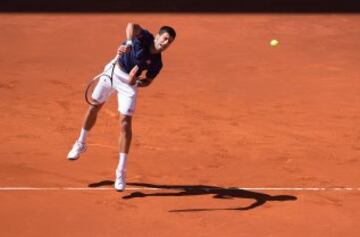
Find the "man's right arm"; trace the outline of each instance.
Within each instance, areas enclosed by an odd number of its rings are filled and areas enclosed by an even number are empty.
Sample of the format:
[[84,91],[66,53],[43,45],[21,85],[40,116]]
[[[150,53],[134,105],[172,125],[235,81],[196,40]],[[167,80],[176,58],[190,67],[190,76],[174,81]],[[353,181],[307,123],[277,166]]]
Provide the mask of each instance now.
[[139,35],[142,29],[142,27],[138,24],[132,23],[128,23],[126,29],[126,35],[127,41],[131,41]]
[[128,53],[133,45],[133,39],[139,36],[142,30],[143,30],[142,27],[138,24],[132,23],[128,23],[126,29],[126,41],[125,45],[120,45],[118,49],[118,53],[121,57],[122,54]]

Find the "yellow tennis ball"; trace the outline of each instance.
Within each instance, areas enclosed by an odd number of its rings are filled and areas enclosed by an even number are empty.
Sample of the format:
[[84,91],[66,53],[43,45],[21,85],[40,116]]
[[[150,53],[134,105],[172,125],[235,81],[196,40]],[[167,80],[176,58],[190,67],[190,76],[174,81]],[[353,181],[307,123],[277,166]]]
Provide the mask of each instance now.
[[274,39],[270,41],[270,45],[273,47],[277,46],[279,43],[279,41],[275,39]]

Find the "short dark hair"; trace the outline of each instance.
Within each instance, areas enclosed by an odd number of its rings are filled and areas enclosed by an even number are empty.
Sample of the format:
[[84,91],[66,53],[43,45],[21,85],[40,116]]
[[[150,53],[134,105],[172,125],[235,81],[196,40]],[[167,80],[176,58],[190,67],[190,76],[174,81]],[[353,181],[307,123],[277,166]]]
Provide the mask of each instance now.
[[160,36],[161,35],[166,32],[167,33],[172,37],[175,39],[176,35],[176,33],[174,29],[172,27],[168,26],[162,26],[159,31]]

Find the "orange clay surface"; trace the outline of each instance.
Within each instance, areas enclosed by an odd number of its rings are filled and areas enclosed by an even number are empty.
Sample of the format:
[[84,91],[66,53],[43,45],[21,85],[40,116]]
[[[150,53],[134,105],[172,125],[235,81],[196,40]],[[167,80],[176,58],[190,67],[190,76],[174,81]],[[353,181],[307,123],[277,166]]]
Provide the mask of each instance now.
[[[228,236],[312,236],[359,236],[360,200],[360,69],[360,15],[242,14],[216,15],[192,14],[0,14],[0,35],[0,130],[0,236],[87,236],[155,236],[159,237]],[[111,189],[117,163],[119,126],[115,96],[105,105],[88,139],[88,150],[77,162],[68,162],[65,157],[78,135],[87,106],[83,98],[83,93],[87,80],[102,71],[103,67],[114,55],[119,44],[125,37],[126,22],[136,22],[154,32],[162,25],[167,24],[176,27],[178,35],[174,44],[163,54],[164,68],[151,87],[141,90],[133,123],[134,136],[128,166],[128,191],[117,193]],[[8,191],[4,187],[73,188],[87,188],[94,187],[88,190],[66,190]],[[229,187],[276,188],[281,189],[247,191],[234,189]],[[327,188],[321,191],[289,190],[280,188]],[[277,47],[270,47],[269,41],[275,38],[281,42]],[[336,187],[353,189],[335,191]],[[157,186],[161,190],[149,190]]]

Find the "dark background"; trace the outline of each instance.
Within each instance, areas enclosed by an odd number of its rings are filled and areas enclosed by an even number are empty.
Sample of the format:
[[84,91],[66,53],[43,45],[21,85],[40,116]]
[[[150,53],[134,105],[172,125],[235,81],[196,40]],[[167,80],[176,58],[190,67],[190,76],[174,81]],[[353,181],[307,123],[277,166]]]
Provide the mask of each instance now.
[[0,0],[0,12],[185,12],[253,12],[288,12],[311,13],[319,12],[330,13],[353,13],[360,12],[360,0]]

